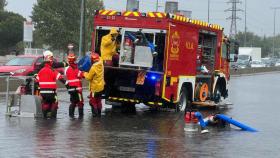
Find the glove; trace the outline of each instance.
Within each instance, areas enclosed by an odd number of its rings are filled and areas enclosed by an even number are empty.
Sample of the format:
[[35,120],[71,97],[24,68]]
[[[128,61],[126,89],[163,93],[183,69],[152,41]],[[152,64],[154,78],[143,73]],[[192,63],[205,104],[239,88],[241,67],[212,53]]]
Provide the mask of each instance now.
[[69,84],[65,84],[65,86],[68,90],[70,88]]
[[64,63],[64,67],[70,66],[69,65],[66,61],[62,61],[63,65]]

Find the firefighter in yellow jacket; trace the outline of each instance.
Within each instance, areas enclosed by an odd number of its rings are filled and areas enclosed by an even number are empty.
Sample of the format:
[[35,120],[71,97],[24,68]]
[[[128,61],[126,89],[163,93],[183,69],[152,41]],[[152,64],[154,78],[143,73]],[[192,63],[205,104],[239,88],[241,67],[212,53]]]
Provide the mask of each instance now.
[[101,100],[102,91],[104,90],[105,81],[104,80],[104,70],[103,61],[99,56],[99,55],[93,52],[92,51],[91,57],[92,65],[89,71],[84,73],[84,77],[90,82],[90,97],[89,104],[90,104],[93,116],[93,117],[97,116],[101,116],[102,103]]
[[105,64],[108,65],[112,66],[112,57],[115,55],[117,55],[117,37],[119,33],[118,32],[116,28],[112,28],[110,31],[110,33],[102,37],[101,44],[101,58],[103,59]]

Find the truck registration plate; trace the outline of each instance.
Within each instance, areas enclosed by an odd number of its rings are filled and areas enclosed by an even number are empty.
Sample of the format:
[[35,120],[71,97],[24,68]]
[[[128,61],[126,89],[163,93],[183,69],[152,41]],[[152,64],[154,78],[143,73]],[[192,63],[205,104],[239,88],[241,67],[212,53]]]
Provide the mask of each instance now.
[[119,89],[120,91],[131,92],[135,92],[135,88],[134,87],[130,87],[120,86]]

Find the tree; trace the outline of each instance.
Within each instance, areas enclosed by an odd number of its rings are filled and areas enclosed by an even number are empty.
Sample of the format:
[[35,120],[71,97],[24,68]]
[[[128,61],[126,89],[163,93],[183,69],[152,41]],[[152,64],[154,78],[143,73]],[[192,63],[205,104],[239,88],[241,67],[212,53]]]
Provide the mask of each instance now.
[[[80,1],[74,0],[38,0],[38,3],[33,7],[32,18],[35,23],[35,27],[39,36],[44,43],[50,45],[54,49],[62,50],[66,50],[68,43],[74,43],[76,50],[79,42],[80,11]],[[103,7],[102,1],[98,0],[87,0],[86,11],[87,11],[86,15],[89,15],[93,10],[99,9]],[[93,17],[87,16],[86,22],[89,22],[89,19]],[[90,33],[90,30],[87,30],[87,37]]]
[[0,54],[3,55],[12,49],[16,49],[16,47],[17,43],[23,40],[23,23],[25,19],[20,15],[15,13],[10,12],[0,11]]
[[7,4],[6,0],[0,0],[0,11],[3,11],[5,6],[7,5]]
[[[265,37],[267,36],[261,37],[259,36],[254,34],[253,32],[247,32],[246,36],[247,42],[246,41],[247,45],[245,46],[250,47],[261,47],[262,49],[262,57],[274,56],[272,55],[273,43],[273,39],[274,37]],[[235,38],[240,44],[240,46],[244,46],[245,33],[243,32],[238,32]],[[279,56],[278,50],[280,50],[279,48],[280,42],[280,35],[279,35],[275,37],[275,47],[276,52],[275,55],[278,56]]]

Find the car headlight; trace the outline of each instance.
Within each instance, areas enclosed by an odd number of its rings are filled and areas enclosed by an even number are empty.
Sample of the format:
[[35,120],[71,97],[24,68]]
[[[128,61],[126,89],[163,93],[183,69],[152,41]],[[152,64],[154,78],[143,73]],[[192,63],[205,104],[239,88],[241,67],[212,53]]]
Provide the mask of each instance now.
[[22,73],[26,71],[26,69],[21,69],[14,71],[14,73]]

